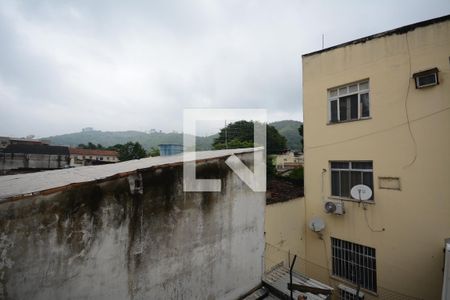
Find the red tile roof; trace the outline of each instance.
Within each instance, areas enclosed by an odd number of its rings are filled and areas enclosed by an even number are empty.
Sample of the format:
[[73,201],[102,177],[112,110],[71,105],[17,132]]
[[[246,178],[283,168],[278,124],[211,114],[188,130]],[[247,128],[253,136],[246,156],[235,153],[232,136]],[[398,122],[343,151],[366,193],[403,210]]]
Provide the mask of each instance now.
[[117,157],[118,155],[117,151],[109,150],[88,149],[77,148],[69,148],[69,151],[72,156],[72,154],[76,155],[95,156],[112,156]]

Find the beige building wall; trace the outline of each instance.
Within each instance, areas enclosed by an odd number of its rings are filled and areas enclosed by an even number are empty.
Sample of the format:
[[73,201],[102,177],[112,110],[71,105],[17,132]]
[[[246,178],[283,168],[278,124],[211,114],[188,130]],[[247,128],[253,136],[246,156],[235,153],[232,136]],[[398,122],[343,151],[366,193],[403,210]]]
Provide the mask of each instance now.
[[[426,299],[440,299],[442,283],[443,243],[450,235],[450,72],[449,64],[450,48],[450,20],[444,21],[405,32],[388,35],[314,54],[303,56],[303,84],[305,151],[305,187],[306,217],[308,222],[314,215],[322,217],[326,224],[322,240],[308,229],[306,236],[306,259],[327,268],[331,268],[331,245],[330,236],[376,248],[377,276],[380,299],[386,291]],[[372,160],[374,179],[374,204],[368,204],[365,218],[363,205],[349,201],[343,201],[347,212],[342,216],[324,213],[323,205],[330,195],[330,167],[328,162],[333,160]],[[327,89],[369,78],[370,90],[370,119],[329,125]],[[412,77],[413,73],[435,67],[439,69],[439,85],[417,90]],[[379,189],[378,177],[400,177],[401,190]],[[327,257],[323,256],[324,243],[327,250]],[[408,127],[408,117],[411,131]]]
[[[293,255],[297,254],[301,260],[305,258],[306,225],[305,218],[305,199],[302,197],[283,202],[266,205],[265,214],[265,240],[266,244],[265,251],[265,269],[267,270],[279,263],[289,263],[289,254],[292,260]],[[300,259],[299,264],[300,267]]]

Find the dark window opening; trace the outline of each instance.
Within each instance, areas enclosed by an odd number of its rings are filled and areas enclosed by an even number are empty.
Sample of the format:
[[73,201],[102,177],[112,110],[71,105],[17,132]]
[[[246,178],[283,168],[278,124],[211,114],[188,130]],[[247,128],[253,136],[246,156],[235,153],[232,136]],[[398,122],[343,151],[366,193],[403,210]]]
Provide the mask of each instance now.
[[346,279],[356,285],[359,285],[363,288],[376,292],[377,290],[376,265],[376,250],[373,248],[350,242],[331,237],[332,249],[332,271],[333,275]]

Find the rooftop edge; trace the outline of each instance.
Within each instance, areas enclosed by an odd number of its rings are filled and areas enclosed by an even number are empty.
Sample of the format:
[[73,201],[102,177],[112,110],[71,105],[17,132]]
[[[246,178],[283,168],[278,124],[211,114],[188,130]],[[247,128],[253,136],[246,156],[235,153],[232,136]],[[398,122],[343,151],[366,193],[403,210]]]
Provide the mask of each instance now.
[[302,57],[306,57],[318,54],[332,50],[350,45],[356,45],[354,44],[364,43],[373,39],[392,35],[397,34],[402,34],[413,30],[420,27],[424,27],[430,25],[443,22],[449,20],[450,20],[450,14],[443,16],[423,21],[407,25],[390,30],[375,34],[353,40],[336,45],[319,50],[308,53],[302,55]]

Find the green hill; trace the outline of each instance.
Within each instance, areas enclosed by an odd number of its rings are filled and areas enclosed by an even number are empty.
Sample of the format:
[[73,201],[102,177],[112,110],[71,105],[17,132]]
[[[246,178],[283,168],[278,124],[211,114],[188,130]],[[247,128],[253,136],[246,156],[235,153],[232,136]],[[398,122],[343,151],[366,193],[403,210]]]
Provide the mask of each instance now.
[[303,122],[291,120],[282,120],[284,121],[279,121],[271,123],[269,124],[276,128],[280,134],[287,138],[287,146],[292,150],[299,150],[302,142],[302,138],[299,134],[298,129],[302,123]]
[[[173,133],[155,132],[147,133],[139,131],[120,131],[116,132],[92,130],[93,131],[86,131],[55,136],[48,137],[52,144],[57,145],[62,145],[75,147],[81,144],[86,144],[90,142],[96,144],[100,144],[107,147],[119,144],[124,144],[128,142],[139,142],[147,151],[152,147],[157,147],[159,144],[170,143],[182,144],[183,140],[183,134],[174,132]],[[215,136],[210,136],[206,137],[197,137],[197,150],[209,150],[213,141]]]
[[[170,143],[182,144],[183,140],[183,134],[175,132],[170,133],[158,132],[155,131],[148,133],[140,131],[106,131],[93,130],[89,131],[85,131],[48,137],[52,144],[57,145],[62,145],[75,147],[81,144],[87,144],[90,142],[96,144],[100,144],[106,147],[118,144],[124,144],[128,142],[138,142],[147,150],[153,147],[157,147],[159,144]],[[286,137],[288,147],[293,150],[300,149],[301,139],[297,130],[302,122],[289,120],[274,122],[269,124],[273,126],[278,130],[280,134]],[[210,150],[213,142],[218,134],[209,136],[196,138],[196,142],[197,150]]]

